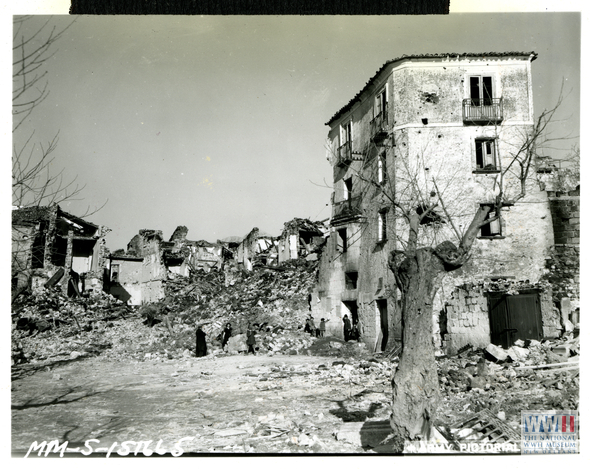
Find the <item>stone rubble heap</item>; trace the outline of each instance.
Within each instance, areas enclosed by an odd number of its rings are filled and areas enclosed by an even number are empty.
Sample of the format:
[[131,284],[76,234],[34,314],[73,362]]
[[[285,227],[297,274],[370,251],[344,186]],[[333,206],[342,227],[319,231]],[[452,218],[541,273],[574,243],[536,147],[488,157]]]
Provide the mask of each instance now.
[[515,429],[519,428],[521,410],[555,409],[577,409],[579,402],[579,338],[567,333],[562,339],[537,341],[533,340],[519,341],[507,350],[491,344],[484,350],[475,350],[467,346],[455,357],[438,357],[437,362],[443,404],[450,412],[439,412],[439,417],[447,424],[451,424],[451,418],[466,418],[472,414],[486,409],[506,420]]
[[[257,329],[256,346],[258,353],[302,354],[312,347],[316,339],[303,332],[303,325],[309,310],[308,297],[316,279],[317,263],[298,260],[286,262],[280,269],[256,269],[253,273],[235,269],[229,272],[212,271],[208,272],[197,271],[189,278],[170,274],[166,284],[166,296],[161,302],[133,308],[103,292],[90,296],[67,298],[59,290],[47,289],[40,294],[21,297],[18,304],[13,305],[12,350],[13,364],[44,360],[73,358],[100,353],[117,359],[129,356],[154,359],[191,356],[195,346],[195,328],[199,323],[207,334],[210,353],[221,353],[219,335],[228,321],[233,325],[233,335],[228,348],[228,353],[246,352],[245,333],[249,323]],[[324,343],[325,349],[335,356],[353,352],[335,340],[331,345]]]

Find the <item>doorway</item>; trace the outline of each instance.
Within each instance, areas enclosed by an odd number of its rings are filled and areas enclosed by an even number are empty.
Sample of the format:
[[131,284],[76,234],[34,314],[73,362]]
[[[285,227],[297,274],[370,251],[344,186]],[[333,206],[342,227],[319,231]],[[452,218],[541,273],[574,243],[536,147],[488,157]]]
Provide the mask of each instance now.
[[543,338],[542,329],[542,321],[539,294],[538,292],[529,292],[516,295],[510,295],[500,292],[488,293],[488,306],[490,322],[490,331],[492,344],[501,346],[505,349],[511,347],[515,341],[520,339],[524,340],[529,339],[540,340]]

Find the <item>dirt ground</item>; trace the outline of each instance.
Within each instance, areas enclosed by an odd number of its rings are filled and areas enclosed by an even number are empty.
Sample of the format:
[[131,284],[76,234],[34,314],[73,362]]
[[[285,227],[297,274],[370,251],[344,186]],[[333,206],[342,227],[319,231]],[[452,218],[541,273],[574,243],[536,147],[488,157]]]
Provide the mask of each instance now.
[[[392,393],[391,382],[398,358],[368,352],[362,344],[327,337],[315,340],[312,346],[295,354],[231,354],[215,349],[207,357],[197,358],[187,350],[182,353],[115,353],[116,347],[96,356],[74,352],[52,359],[38,360],[15,365],[12,369],[12,448],[14,457],[39,454],[42,442],[56,441],[65,455],[125,456],[131,454],[148,455],[155,454],[252,453],[256,454],[295,453],[331,454],[392,452],[393,448],[378,444],[388,435]],[[472,350],[458,356],[437,358],[441,395],[436,424],[452,429],[483,411],[502,420],[518,440],[522,410],[557,409],[577,409],[579,402],[579,373],[574,360],[521,371],[519,362],[497,364],[481,359],[481,351]],[[543,345],[531,345],[528,361],[546,360],[555,344],[548,342]],[[51,454],[61,451],[53,447]]]
[[[338,441],[334,435],[344,422],[388,419],[391,388],[388,372],[357,385],[344,372],[335,376],[325,370],[346,366],[335,358],[303,355],[277,356],[239,354],[213,357],[147,361],[129,360],[107,361],[102,357],[93,357],[44,368],[22,368],[12,382],[12,447],[14,456],[25,455],[33,442],[59,440],[60,444],[67,441],[68,453],[77,454],[76,448],[93,453],[125,453],[122,441],[153,441],[147,449],[154,450],[160,439],[160,449],[171,452],[178,443],[184,454],[196,452],[240,452],[263,453],[290,452],[339,453],[364,452],[363,447],[344,441]],[[133,453],[138,445],[129,442],[128,449]]]

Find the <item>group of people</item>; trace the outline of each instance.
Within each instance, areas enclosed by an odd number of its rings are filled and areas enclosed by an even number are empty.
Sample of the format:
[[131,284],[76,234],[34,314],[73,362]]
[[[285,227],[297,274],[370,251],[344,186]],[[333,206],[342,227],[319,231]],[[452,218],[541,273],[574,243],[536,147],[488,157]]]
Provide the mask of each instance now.
[[324,337],[326,329],[326,324],[329,320],[322,318],[320,322],[319,327],[316,328],[314,319],[311,313],[306,320],[304,331],[305,332],[309,333],[313,336],[320,338],[320,337]]
[[[206,333],[202,329],[202,325],[198,325],[196,332],[196,357],[202,357],[207,355]],[[227,323],[223,330],[217,338],[222,341],[222,350],[225,350],[230,338],[231,338],[233,330],[231,323]],[[246,343],[248,346],[248,353],[252,353],[255,354],[255,349],[256,341],[255,337],[256,331],[248,324],[246,335],[247,335]]]
[[[314,317],[310,314],[307,318],[305,324],[304,331],[318,338],[324,337],[326,330],[326,323],[330,320],[322,318],[318,327],[315,326]],[[360,332],[358,326],[358,321],[351,322],[347,315],[343,315],[344,341],[355,340],[360,341]],[[202,357],[207,355],[206,333],[202,329],[202,325],[198,325],[196,332],[196,357]],[[256,354],[255,350],[256,342],[256,330],[248,324],[246,334],[246,345],[249,347],[247,353],[251,353]],[[224,329],[216,338],[222,342],[222,350],[225,350],[233,331],[231,323],[227,323]]]
[[360,341],[360,331],[358,325],[358,321],[351,322],[346,313],[343,318],[344,328],[344,340],[346,341],[353,340]]

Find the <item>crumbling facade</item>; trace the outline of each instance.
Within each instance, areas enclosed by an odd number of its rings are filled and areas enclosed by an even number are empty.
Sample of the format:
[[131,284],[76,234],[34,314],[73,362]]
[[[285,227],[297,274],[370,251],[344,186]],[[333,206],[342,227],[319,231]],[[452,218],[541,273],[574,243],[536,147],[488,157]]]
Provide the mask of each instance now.
[[328,230],[323,222],[314,222],[304,219],[296,218],[288,222],[285,222],[284,228],[278,241],[278,260],[279,264],[292,259],[318,260],[318,252],[319,252],[323,246]]
[[113,253],[110,257],[110,283],[109,292],[114,296],[132,305],[137,305],[157,302],[165,296],[165,283],[168,278],[168,274],[179,275],[186,277],[196,270],[203,270],[208,272],[212,269],[222,270],[225,263],[233,258],[233,253],[222,243],[213,244],[203,240],[199,241],[193,241],[187,240],[188,228],[184,226],[177,226],[169,241],[164,241],[162,231],[156,230],[142,230],[129,241],[126,251]]
[[13,293],[29,287],[34,291],[45,286],[61,285],[62,290],[69,295],[78,295],[85,291],[102,291],[108,252],[106,248],[104,238],[110,230],[103,226],[96,225],[64,211],[56,205],[47,207],[30,207],[12,210],[12,279]]
[[[547,195],[532,176],[527,180],[525,197],[516,202],[497,206],[498,184],[520,188],[520,181],[509,172],[500,179],[523,135],[531,131],[534,122],[531,69],[535,53],[486,53],[482,54],[441,54],[406,56],[387,62],[356,96],[330,119],[328,158],[333,167],[332,219],[326,251],[321,259],[318,288],[312,305],[315,316],[330,317],[332,330],[341,334],[343,314],[359,322],[362,338],[370,348],[383,349],[400,337],[401,328],[395,281],[387,265],[389,251],[403,248],[409,231],[405,220],[395,216],[394,200],[400,200],[411,185],[407,178],[414,177],[415,186],[425,189],[425,198],[436,195],[429,172],[445,182],[445,193],[448,206],[460,199],[462,211],[454,219],[458,230],[465,229],[481,204],[494,205],[490,217],[500,217],[482,228],[472,248],[472,257],[462,268],[444,277],[433,303],[436,342],[450,353],[466,345],[484,346],[493,341],[509,342],[528,335],[534,323],[537,336],[553,332],[554,314],[541,283],[546,258],[553,243],[553,231]],[[418,246],[430,246],[445,239],[452,239],[451,227],[439,221],[435,211],[424,220]],[[498,297],[497,282],[508,282],[503,294]],[[506,299],[521,293],[526,304]],[[525,320],[520,315],[523,304],[527,311]],[[422,164],[422,173],[413,172],[418,166]],[[527,283],[528,288],[514,289]]]
[[127,252],[110,256],[109,268],[109,293],[131,305],[139,305],[158,301],[164,297],[164,283],[167,277],[167,271],[165,266],[161,244],[163,240],[161,231],[155,230],[143,229],[128,243]]
[[554,301],[557,305],[561,313],[562,321],[567,319],[575,325],[579,322],[580,292],[580,192],[579,188],[566,192],[548,191],[555,239],[555,243],[546,262],[547,273],[544,278],[553,285]]
[[276,266],[278,263],[278,242],[276,238],[268,234],[262,232],[255,226],[242,240],[238,247],[236,260],[238,264],[242,266],[245,270],[249,271],[253,270],[254,265]]

